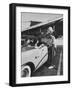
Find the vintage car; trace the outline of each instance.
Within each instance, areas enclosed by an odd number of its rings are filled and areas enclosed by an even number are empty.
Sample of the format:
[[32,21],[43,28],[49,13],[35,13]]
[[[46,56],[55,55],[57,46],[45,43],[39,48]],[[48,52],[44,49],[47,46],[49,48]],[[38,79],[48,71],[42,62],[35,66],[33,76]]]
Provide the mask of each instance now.
[[41,43],[38,42],[40,41],[33,39],[29,39],[27,38],[26,42],[24,38],[24,44],[22,43],[23,44],[21,50],[21,77],[29,77],[33,74],[31,73],[34,72],[48,60],[48,50],[47,46]]

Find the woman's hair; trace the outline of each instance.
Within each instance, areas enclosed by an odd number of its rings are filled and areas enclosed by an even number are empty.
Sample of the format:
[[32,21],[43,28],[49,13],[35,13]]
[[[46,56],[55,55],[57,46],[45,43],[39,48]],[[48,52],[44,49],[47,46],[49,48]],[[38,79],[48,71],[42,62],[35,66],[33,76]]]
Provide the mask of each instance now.
[[48,29],[52,34],[54,31],[52,27],[49,27]]

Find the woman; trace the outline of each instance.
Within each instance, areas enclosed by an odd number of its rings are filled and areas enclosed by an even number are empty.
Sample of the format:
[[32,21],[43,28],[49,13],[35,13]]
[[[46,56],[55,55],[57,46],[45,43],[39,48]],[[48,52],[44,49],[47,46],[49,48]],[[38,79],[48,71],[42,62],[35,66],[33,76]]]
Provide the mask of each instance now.
[[[51,64],[52,66],[52,62],[54,54],[54,47],[55,49],[54,44],[55,38],[53,34],[54,32],[53,28],[51,27],[49,27],[45,35],[44,34],[41,40],[46,46],[47,44],[48,50],[48,57],[49,55],[47,62],[47,66],[51,66],[52,68]],[[53,66],[54,66],[54,65],[53,64]]]

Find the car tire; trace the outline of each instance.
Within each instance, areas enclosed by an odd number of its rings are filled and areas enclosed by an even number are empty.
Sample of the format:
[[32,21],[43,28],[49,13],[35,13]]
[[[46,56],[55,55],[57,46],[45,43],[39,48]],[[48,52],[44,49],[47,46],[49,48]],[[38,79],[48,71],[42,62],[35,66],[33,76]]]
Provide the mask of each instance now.
[[30,77],[31,75],[31,69],[29,65],[25,65],[25,67],[24,65],[21,71],[21,77]]

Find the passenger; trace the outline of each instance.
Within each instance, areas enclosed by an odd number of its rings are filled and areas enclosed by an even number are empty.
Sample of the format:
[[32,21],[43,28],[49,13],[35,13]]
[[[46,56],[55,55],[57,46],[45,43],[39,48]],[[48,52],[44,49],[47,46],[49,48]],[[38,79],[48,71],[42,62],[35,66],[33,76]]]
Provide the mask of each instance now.
[[35,46],[35,45],[37,41],[37,40],[33,38],[33,39],[30,40],[30,44],[31,46]]
[[23,47],[27,47],[30,42],[30,40],[29,39],[25,39],[25,41],[23,41],[22,46]]
[[31,47],[30,43],[30,39],[28,39],[27,42],[27,46],[30,47]]
[[39,48],[38,47],[39,40],[37,40],[37,42],[35,44],[35,48]]

